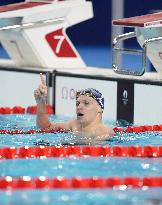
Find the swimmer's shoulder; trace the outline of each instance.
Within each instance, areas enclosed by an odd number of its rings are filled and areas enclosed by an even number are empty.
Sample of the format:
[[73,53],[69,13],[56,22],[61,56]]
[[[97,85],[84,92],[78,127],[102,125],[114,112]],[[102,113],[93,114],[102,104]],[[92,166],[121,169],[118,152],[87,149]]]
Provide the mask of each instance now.
[[113,129],[104,124],[100,124],[96,130],[96,135],[106,139],[109,138],[111,138],[115,133]]

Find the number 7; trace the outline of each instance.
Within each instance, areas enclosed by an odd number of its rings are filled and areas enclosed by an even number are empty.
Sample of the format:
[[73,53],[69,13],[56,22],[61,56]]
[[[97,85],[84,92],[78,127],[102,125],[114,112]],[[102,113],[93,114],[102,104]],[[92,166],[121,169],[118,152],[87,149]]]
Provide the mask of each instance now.
[[56,53],[58,54],[60,51],[61,46],[65,38],[63,35],[58,35],[54,36],[54,38],[55,40],[59,40],[56,46]]

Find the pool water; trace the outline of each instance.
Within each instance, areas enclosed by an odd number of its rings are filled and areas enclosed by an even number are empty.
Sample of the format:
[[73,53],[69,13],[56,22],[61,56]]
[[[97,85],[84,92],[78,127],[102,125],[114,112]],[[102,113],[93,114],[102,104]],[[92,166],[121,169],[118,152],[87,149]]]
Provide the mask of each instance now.
[[55,191],[47,190],[32,191],[28,190],[15,191],[14,192],[8,191],[4,193],[5,192],[0,192],[1,204],[28,205],[47,205],[45,204],[51,205],[55,204],[60,205],[77,205],[75,204],[84,205],[120,205],[134,205],[139,205],[139,204],[143,205],[147,204],[148,205],[161,205],[162,203],[161,190],[159,189],[151,189],[147,190],[114,190],[110,189],[104,190],[88,190],[90,189],[84,190],[59,190]]
[[[70,133],[51,133],[41,134],[37,133],[35,134],[13,134],[15,135],[6,134],[0,135],[1,138],[0,143],[0,147],[11,146],[19,147],[20,146],[46,145],[48,146],[53,145],[67,144],[72,145],[74,140],[78,139],[79,142],[79,136],[76,136]],[[125,146],[132,145],[139,145],[143,146],[148,145],[162,145],[162,132],[146,132],[144,133],[118,133],[111,139],[106,141],[100,142],[100,145],[108,145],[112,146],[117,145],[121,145]],[[3,130],[14,130],[19,129],[25,131],[33,129],[38,129],[36,126],[36,116],[34,115],[20,115],[11,114],[9,115],[0,115],[0,129]],[[64,116],[51,115],[50,118],[51,121],[57,121],[55,122],[68,120],[68,118]],[[114,127],[116,126],[115,122],[109,121],[105,121],[105,123],[109,126]]]
[[30,159],[1,160],[0,163],[0,170],[1,176],[10,176],[17,177],[25,175],[26,176],[36,177],[43,176],[52,177],[63,176],[72,178],[74,176],[88,177],[95,176],[105,177],[116,176],[124,177],[131,176],[136,176],[140,177],[149,176],[161,176],[162,164],[162,158],[156,158],[153,159],[149,158],[146,159],[142,158],[133,158],[111,157],[88,157],[84,158],[74,157],[68,157],[66,158],[50,158],[40,159],[36,158]]
[[[43,176],[52,177],[63,176],[69,178],[76,176],[87,177],[97,176],[106,177],[118,176],[121,177],[134,176],[138,177],[153,176],[162,176],[162,158],[151,158],[101,157],[83,157],[69,156],[71,157],[59,158],[45,158],[41,159],[37,158],[27,159],[20,159],[0,160],[0,177],[10,176],[14,177],[25,176],[36,177]],[[9,190],[4,191],[0,190],[0,204],[8,205],[9,204],[33,204],[82,204],[87,205],[91,204],[112,205],[122,204],[125,205],[130,204],[135,205],[139,204],[156,205],[162,204],[162,198],[161,196],[162,188],[148,188],[146,187],[142,189],[121,189],[117,188],[97,189],[83,189],[79,190],[72,189],[68,190],[64,189],[60,190],[17,190],[13,191]],[[43,144],[48,146],[61,144],[65,142],[71,144],[76,136],[66,133],[52,133],[40,134],[0,134],[0,147],[15,146],[15,147],[26,146],[34,146],[39,144]],[[146,132],[144,133],[117,133],[113,139],[103,142],[102,145],[108,145],[112,146],[119,145],[125,146],[134,145],[139,145],[143,146],[148,145],[162,145],[162,132]],[[10,129],[11,130],[20,129],[24,131],[32,129],[38,129],[35,125],[36,115],[0,115],[0,129]],[[63,121],[68,119],[63,116],[53,116],[50,117],[52,121]],[[113,127],[117,125],[114,122],[106,121],[106,123]]]

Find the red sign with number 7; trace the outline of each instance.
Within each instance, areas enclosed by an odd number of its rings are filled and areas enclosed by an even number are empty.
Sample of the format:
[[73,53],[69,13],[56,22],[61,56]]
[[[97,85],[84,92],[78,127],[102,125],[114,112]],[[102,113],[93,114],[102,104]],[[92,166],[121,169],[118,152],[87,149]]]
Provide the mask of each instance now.
[[59,57],[77,57],[76,53],[75,52],[72,47],[72,45],[70,45],[70,43],[67,39],[63,32],[63,29],[60,29],[53,32],[49,33],[48,33],[45,37],[49,45],[53,51],[56,56]]

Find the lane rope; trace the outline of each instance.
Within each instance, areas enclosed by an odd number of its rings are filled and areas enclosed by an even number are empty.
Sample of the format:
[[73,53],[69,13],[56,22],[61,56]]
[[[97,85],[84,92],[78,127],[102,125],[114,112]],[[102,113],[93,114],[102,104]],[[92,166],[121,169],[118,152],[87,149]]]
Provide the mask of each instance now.
[[136,132],[134,133],[145,132],[152,132],[150,131],[157,132],[162,131],[162,124],[158,124],[160,125],[150,125],[134,126],[129,126],[125,128],[121,127],[115,127],[114,130],[116,133],[131,133]]
[[[6,107],[0,107],[0,114],[27,114],[25,113],[30,114],[36,114],[37,112],[37,106],[35,105],[31,106],[26,107],[28,108],[21,107],[23,106]],[[54,114],[54,110],[52,106],[48,104],[46,106],[46,113],[49,114]]]
[[80,157],[87,157],[85,156],[94,157],[139,157],[141,158],[146,157],[155,158],[162,157],[162,146],[153,146],[149,145],[151,146],[143,146],[145,147],[139,146],[89,146],[39,146],[31,147],[27,146],[17,147],[8,147],[0,148],[0,159],[9,159],[30,158],[42,158],[61,157],[67,157],[71,156]]
[[102,189],[107,188],[112,188],[114,187],[119,188],[123,190],[129,188],[137,188],[156,187],[161,188],[162,186],[162,176],[156,177],[158,176],[146,177],[131,177],[133,176],[122,178],[117,176],[115,177],[109,177],[105,178],[101,177],[94,176],[96,177],[90,177],[86,178],[82,177],[76,177],[68,178],[59,176],[54,178],[50,178],[43,176],[38,177],[36,178],[32,178],[28,176],[23,176],[16,178],[9,176],[5,176],[7,177],[1,177],[0,180],[0,189],[3,190],[8,189],[12,190],[19,189],[68,189],[79,189],[92,188],[90,189],[98,188]]
[[34,134],[39,133],[37,134],[52,133],[66,133],[69,131],[62,129],[49,129],[39,130],[33,129],[25,131],[18,129],[14,130],[0,130],[0,134],[12,134],[10,135],[19,134]]
[[[114,127],[113,129],[115,133],[133,133],[150,132],[158,132],[162,131],[162,125],[145,125],[141,126],[128,126],[127,128],[119,127]],[[1,128],[0,133],[1,134],[26,134],[43,133],[58,133],[56,132],[61,133],[59,132],[63,133],[67,133],[68,132],[67,130],[59,129],[50,129],[38,130],[34,129],[25,131],[19,129],[13,130],[4,130],[6,129],[2,130]]]

